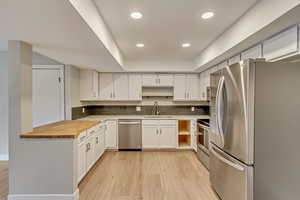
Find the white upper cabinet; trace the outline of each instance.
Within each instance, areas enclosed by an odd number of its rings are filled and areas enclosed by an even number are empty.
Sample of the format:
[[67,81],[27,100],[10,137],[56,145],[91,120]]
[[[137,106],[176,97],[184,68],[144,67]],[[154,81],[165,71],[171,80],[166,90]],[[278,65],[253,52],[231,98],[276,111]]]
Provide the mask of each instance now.
[[100,93],[100,100],[113,100],[114,90],[114,85],[113,74],[111,73],[100,73],[100,79],[99,83]]
[[159,74],[158,77],[158,82],[159,86],[164,87],[170,87],[174,86],[174,76],[171,74]]
[[241,58],[240,54],[237,55],[233,57],[228,60],[229,65],[230,65],[240,62]]
[[185,101],[187,97],[186,92],[186,78],[185,74],[176,74],[174,77],[174,100],[177,101]]
[[251,58],[254,59],[258,58],[262,58],[262,45],[260,44],[258,45],[257,45],[241,53],[241,59],[244,60]]
[[84,101],[85,100],[97,100],[98,98],[98,84],[99,76],[98,72],[91,70],[80,70],[80,100]]
[[158,82],[157,81],[157,75],[155,74],[143,74],[143,76],[142,85],[146,87],[150,87],[157,86]]
[[196,101],[200,100],[199,89],[199,75],[197,74],[176,74],[174,77],[174,101]]
[[292,54],[297,52],[298,50],[298,30],[297,26],[295,26],[291,28],[283,32],[282,32],[275,36],[267,40],[263,43],[263,53],[265,59],[266,57],[266,60],[270,60],[278,58]]
[[199,74],[190,74],[186,76],[188,77],[187,78],[188,98],[189,100],[194,101],[192,100],[196,101],[200,99],[200,97],[199,92],[200,94],[199,87]]
[[173,84],[174,79],[172,74],[143,74],[143,86],[146,87],[171,87],[175,84]]
[[142,99],[142,75],[140,74],[130,74],[129,77],[129,100],[136,101],[141,101]]
[[129,83],[128,78],[128,74],[122,73],[118,73],[114,74],[114,88],[113,99],[116,100],[122,101],[127,100],[129,100],[129,88],[128,90]]

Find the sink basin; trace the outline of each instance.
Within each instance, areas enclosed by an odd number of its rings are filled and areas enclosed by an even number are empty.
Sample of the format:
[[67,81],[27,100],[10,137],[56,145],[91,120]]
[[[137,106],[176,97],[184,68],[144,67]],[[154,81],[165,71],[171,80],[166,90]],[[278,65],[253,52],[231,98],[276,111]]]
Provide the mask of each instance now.
[[173,118],[173,116],[167,115],[146,115],[143,117],[152,119],[159,118]]

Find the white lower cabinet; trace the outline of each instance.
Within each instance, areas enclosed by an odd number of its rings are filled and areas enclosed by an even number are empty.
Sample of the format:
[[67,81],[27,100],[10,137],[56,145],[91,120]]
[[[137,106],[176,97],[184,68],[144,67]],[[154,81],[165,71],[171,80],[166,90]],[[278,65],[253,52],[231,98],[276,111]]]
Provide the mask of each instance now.
[[86,143],[84,140],[83,142],[79,142],[78,147],[78,168],[77,172],[78,176],[78,182],[82,181],[81,180],[85,175],[87,170],[86,169]]
[[78,146],[77,155],[78,156],[77,163],[78,161],[77,168],[77,178],[78,184],[103,154],[105,149],[105,124],[101,124],[87,130],[87,131],[82,132],[77,139]]
[[117,149],[117,121],[115,120],[108,120],[110,121],[106,121],[106,126],[105,143],[105,147],[109,149]]
[[91,135],[88,139],[86,145],[86,167],[88,172],[92,167],[94,163],[94,146],[95,148],[94,141],[94,135]]
[[143,136],[142,139],[142,145],[143,149],[170,148],[176,148],[176,121],[174,120],[143,120],[142,131]]

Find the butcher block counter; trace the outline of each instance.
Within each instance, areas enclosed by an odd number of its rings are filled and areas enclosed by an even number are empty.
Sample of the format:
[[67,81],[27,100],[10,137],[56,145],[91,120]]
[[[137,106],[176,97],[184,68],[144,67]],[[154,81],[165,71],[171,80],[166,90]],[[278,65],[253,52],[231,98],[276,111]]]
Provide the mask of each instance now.
[[66,121],[62,121],[34,128],[32,132],[26,133],[21,135],[21,138],[77,138],[80,134],[83,130],[84,131],[101,123],[103,121],[95,120],[91,121],[83,120],[64,120]]

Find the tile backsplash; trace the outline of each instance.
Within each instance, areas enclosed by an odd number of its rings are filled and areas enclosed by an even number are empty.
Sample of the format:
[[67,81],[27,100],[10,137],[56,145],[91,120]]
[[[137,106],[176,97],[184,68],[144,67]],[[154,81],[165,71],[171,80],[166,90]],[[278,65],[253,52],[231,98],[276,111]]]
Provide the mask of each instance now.
[[[141,111],[136,111],[136,106],[86,106],[82,107],[76,107],[72,108],[72,120],[77,119],[85,117],[91,115],[151,115],[152,113],[153,106],[141,106]],[[159,106],[160,115],[209,115],[209,106],[194,106],[196,111],[192,111],[192,106]],[[85,112],[83,112],[83,107],[85,110]]]

